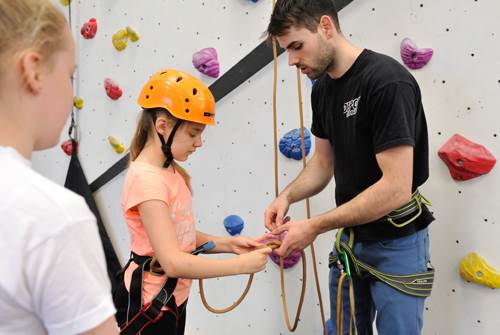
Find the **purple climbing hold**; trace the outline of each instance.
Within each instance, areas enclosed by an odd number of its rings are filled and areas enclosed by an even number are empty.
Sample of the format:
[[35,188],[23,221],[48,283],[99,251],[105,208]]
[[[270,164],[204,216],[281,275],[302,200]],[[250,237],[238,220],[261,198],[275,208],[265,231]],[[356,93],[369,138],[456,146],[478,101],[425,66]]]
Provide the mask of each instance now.
[[[286,269],[292,267],[298,263],[301,258],[301,251],[293,251],[290,255],[283,258],[283,267]],[[279,235],[274,235],[270,233],[266,234],[260,243],[266,244],[272,241],[277,240],[282,241],[286,235],[286,232]],[[272,261],[278,265],[280,265],[280,257],[273,250],[269,255]]]
[[431,58],[433,54],[433,49],[429,48],[418,48],[408,37],[402,40],[400,48],[401,56],[404,63],[411,69],[420,69],[428,63]]
[[[280,139],[279,145],[279,149],[282,154],[289,158],[297,160],[303,159],[302,158],[301,135],[300,128],[289,131]],[[310,133],[308,129],[304,127],[304,138],[305,152],[307,157],[311,147],[311,142]]]
[[218,59],[217,52],[215,48],[205,48],[193,54],[193,58],[192,61],[194,66],[202,73],[214,78],[218,78],[219,74],[220,67]]
[[244,222],[242,218],[240,216],[236,215],[228,215],[224,220],[224,226],[229,234],[233,236],[240,233],[242,230],[244,226]]

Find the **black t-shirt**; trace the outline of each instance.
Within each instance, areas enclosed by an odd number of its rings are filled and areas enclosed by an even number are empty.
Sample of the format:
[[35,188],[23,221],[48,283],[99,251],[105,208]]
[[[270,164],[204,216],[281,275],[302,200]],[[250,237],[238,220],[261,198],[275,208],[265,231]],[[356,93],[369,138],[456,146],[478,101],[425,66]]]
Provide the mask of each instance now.
[[[391,57],[365,49],[346,73],[338,79],[331,79],[326,73],[315,82],[311,95],[313,115],[311,131],[316,136],[330,141],[334,155],[334,175],[336,184],[335,195],[338,206],[349,201],[380,179],[382,174],[374,155],[387,149],[402,145],[410,145],[414,147],[413,179],[412,191],[425,182],[429,176],[428,159],[428,138],[426,121],[422,104],[420,89],[415,79],[404,67]],[[383,240],[405,236],[428,226],[435,219],[425,206],[421,216],[411,224],[401,228],[397,228],[382,218],[373,222],[354,227],[357,240]]]

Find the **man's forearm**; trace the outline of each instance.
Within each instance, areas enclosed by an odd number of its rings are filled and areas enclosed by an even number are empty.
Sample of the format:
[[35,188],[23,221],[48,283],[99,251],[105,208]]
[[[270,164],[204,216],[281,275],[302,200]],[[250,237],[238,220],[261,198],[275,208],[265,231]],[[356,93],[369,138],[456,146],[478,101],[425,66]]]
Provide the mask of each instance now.
[[389,182],[382,178],[350,201],[332,210],[310,219],[316,233],[320,234],[328,231],[334,229],[364,224],[374,221],[384,216],[405,204],[410,200],[411,194],[411,190],[407,190],[403,188],[396,188]]
[[293,203],[315,195],[324,189],[330,181],[333,175],[333,163],[328,161],[323,161],[315,154],[307,164],[305,169],[301,172],[295,180],[291,183],[281,192],[280,196],[284,196],[288,199],[289,203]]

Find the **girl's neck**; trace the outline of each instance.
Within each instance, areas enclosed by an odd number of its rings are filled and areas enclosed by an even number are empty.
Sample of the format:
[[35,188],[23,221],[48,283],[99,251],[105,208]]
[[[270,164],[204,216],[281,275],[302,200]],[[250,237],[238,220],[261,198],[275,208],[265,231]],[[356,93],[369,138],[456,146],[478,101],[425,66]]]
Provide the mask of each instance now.
[[[136,161],[147,163],[151,165],[156,166],[162,168],[165,162],[166,158],[162,151],[159,143],[150,143],[148,142],[138,156],[137,155]],[[168,169],[173,171],[173,167],[169,165]]]

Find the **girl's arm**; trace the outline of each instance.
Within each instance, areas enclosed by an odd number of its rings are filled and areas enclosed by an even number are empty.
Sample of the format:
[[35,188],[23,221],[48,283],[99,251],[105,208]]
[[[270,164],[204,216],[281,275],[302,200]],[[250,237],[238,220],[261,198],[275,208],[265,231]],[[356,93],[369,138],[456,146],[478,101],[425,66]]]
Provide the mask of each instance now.
[[154,252],[167,276],[181,278],[207,278],[257,272],[263,269],[267,261],[267,254],[272,250],[269,248],[258,249],[252,252],[229,259],[212,259],[204,257],[195,256],[180,250],[177,240],[176,231],[170,217],[168,207],[163,201],[157,200],[148,200],[138,205],[140,215],[147,234],[153,248]]
[[215,236],[211,235],[198,231],[196,233],[196,245],[197,247],[209,241],[215,242],[215,248],[208,252],[210,253],[231,253],[240,254],[248,252],[253,250],[258,247],[262,247],[262,244],[250,238],[242,236],[235,236],[227,237]]

